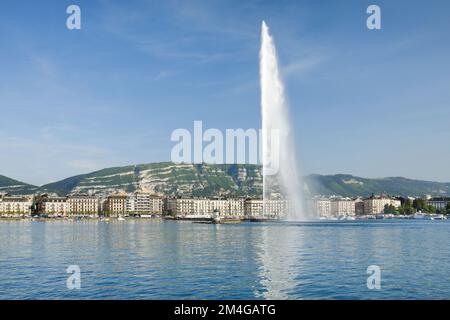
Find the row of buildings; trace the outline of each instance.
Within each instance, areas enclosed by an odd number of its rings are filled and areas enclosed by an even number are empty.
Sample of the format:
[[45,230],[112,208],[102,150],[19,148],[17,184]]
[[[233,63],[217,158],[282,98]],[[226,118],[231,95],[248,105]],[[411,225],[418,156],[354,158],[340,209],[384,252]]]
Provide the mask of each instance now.
[[175,216],[196,217],[210,216],[215,213],[217,213],[221,216],[232,217],[255,217],[264,216],[277,217],[288,211],[288,202],[285,200],[266,200],[250,198],[166,198],[166,210]]
[[62,197],[45,195],[27,196],[16,196],[0,195],[0,215],[14,217],[33,215],[37,214],[48,216],[93,216],[104,215],[111,216],[136,215],[161,215],[165,213],[178,217],[209,217],[215,214],[228,217],[254,217],[261,216],[265,212],[270,212],[270,216],[276,217],[287,211],[288,203],[284,200],[268,200],[245,198],[191,198],[163,197],[145,192],[138,191],[131,194],[119,193],[103,198],[87,195],[73,195]]
[[344,216],[367,215],[374,215],[383,214],[386,206],[392,206],[396,208],[401,207],[401,200],[385,195],[381,195],[377,196],[373,195],[366,198],[354,198],[356,199],[342,197],[320,198],[314,199],[310,201],[310,205],[315,212],[317,216],[328,218],[335,217]]
[[[11,196],[4,194],[0,194],[0,216],[21,216],[38,214],[50,216],[93,216],[104,215],[111,216],[134,215],[157,215],[168,214],[178,217],[204,217],[216,214],[229,217],[250,217],[268,216],[277,217],[289,211],[289,203],[285,200],[266,200],[250,198],[193,198],[163,197],[143,191],[137,191],[131,194],[119,193],[113,194],[105,198],[87,195],[73,195],[62,197],[46,195],[26,196]],[[350,199],[352,198],[335,197],[325,198],[321,197],[309,200],[307,210],[314,211],[317,217],[330,218],[344,216],[367,215],[376,215],[384,213],[385,207],[389,206],[397,208],[401,206],[401,200],[386,195],[372,196],[365,198]],[[450,201],[450,197],[428,198],[427,203],[439,209],[445,208]]]
[[20,216],[36,214],[51,216],[97,216],[100,214],[113,216],[128,215],[161,215],[163,212],[163,203],[164,198],[147,192],[138,191],[131,194],[120,193],[114,194],[104,198],[82,194],[76,195],[70,195],[66,197],[50,196],[45,194],[32,196],[9,196],[5,194],[0,195],[0,215],[15,216]]

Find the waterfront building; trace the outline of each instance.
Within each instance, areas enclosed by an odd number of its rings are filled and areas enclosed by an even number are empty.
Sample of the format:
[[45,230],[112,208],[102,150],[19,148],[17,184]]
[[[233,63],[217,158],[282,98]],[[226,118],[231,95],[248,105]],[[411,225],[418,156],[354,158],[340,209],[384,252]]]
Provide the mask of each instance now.
[[33,205],[34,196],[13,196],[3,195],[0,199],[0,215],[10,217],[19,217],[31,214],[31,210]]
[[217,198],[174,198],[171,202],[171,209],[174,215],[179,216],[188,216],[211,217],[214,213],[218,213],[220,216],[231,217],[244,217],[244,199],[236,198],[229,198],[225,199]]
[[245,214],[245,199],[237,198],[230,198],[228,199],[227,200],[227,204],[228,213],[226,213],[230,216],[236,216],[243,217]]
[[261,199],[246,199],[244,205],[245,209],[245,215],[248,217],[256,217],[261,216],[263,215],[264,207],[264,201]]
[[349,198],[332,198],[330,202],[330,206],[331,214],[336,217],[343,216],[354,216],[355,214],[355,201]]
[[391,205],[397,208],[401,206],[401,201],[386,195],[382,195],[378,196],[373,195],[369,197],[364,199],[364,214],[368,215],[372,215],[383,214],[386,205]]
[[308,202],[309,204],[309,209],[313,211],[317,217],[331,218],[331,201],[329,198],[321,197],[319,198],[313,199]]
[[71,195],[67,197],[67,210],[69,215],[98,215],[99,209],[99,201],[98,197],[81,194],[77,195]]
[[450,197],[435,197],[427,200],[428,205],[434,206],[437,209],[441,210],[446,209],[448,203],[450,203]]
[[119,193],[108,196],[106,202],[105,211],[111,216],[125,215],[127,212],[127,198],[128,198],[127,194],[122,193]]
[[245,200],[244,205],[244,210],[245,216],[250,217],[258,217],[262,216],[275,217],[279,217],[287,213],[289,208],[287,200],[279,199],[269,199],[265,200],[261,199],[252,199],[250,198]]
[[69,211],[68,206],[67,197],[49,197],[45,195],[41,197],[36,201],[36,205],[38,213],[49,215],[58,215],[67,216]]
[[195,215],[194,203],[194,199],[186,198],[174,198],[171,202],[172,213],[176,216],[182,216]]
[[127,211],[131,214],[152,214],[161,215],[163,210],[163,198],[144,191],[137,191],[132,194],[128,196],[126,205],[127,207]]

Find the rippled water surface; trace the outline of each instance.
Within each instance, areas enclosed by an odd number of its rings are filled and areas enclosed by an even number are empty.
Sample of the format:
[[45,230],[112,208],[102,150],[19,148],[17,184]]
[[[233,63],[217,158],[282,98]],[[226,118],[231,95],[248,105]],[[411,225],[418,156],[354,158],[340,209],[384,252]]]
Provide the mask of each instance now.
[[[248,223],[237,225],[210,225],[185,222],[150,220],[131,220],[123,222],[78,221],[22,221],[0,222],[0,299],[253,299],[417,299],[450,299],[450,221],[384,221],[293,223]],[[366,283],[367,277],[366,270],[369,265],[378,265],[381,269],[381,290],[368,290]],[[66,270],[69,265],[78,265],[81,270],[81,290],[69,290],[66,286],[67,275]]]

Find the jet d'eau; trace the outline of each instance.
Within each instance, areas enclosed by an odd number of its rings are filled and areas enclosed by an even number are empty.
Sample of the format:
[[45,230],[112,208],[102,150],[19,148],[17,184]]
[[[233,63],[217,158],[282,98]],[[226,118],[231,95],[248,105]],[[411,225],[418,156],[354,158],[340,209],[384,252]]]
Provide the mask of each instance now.
[[224,135],[220,129],[210,128],[203,132],[203,125],[201,121],[194,121],[193,135],[186,129],[177,129],[172,132],[171,141],[179,142],[172,148],[171,159],[174,163],[208,163],[212,164],[233,163],[240,163],[263,164],[263,195],[264,215],[271,216],[271,209],[268,203],[272,200],[285,199],[286,203],[282,217],[289,220],[305,220],[307,216],[303,199],[303,187],[299,173],[294,136],[294,130],[289,118],[289,107],[286,100],[284,87],[279,70],[275,46],[273,39],[270,35],[267,24],[263,21],[261,32],[260,67],[261,105],[262,130],[250,129],[227,129]]
[[[262,148],[263,160],[263,186],[264,212],[269,214],[267,202],[271,200],[278,185],[281,196],[289,202],[284,215],[287,220],[303,220],[307,218],[306,213],[304,209],[303,192],[302,184],[300,180],[293,129],[289,115],[289,107],[286,99],[285,92],[279,69],[274,41],[270,34],[267,25],[263,20],[261,30],[260,69],[261,99],[262,129],[263,133],[268,133],[276,130],[279,134],[279,141],[274,141],[273,136],[268,134],[263,134]],[[278,159],[278,169],[275,173],[270,170],[271,163],[269,162],[274,158]]]

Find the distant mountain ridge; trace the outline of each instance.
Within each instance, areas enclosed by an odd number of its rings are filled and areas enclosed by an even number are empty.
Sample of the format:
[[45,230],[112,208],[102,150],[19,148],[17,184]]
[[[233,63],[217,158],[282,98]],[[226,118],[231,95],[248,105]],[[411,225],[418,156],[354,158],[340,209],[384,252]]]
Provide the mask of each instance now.
[[358,177],[351,175],[338,174],[334,175],[310,175],[305,177],[305,181],[308,186],[315,194],[328,195],[357,196],[367,196],[373,194],[387,193],[391,195],[408,196],[422,196],[427,194],[434,196],[450,196],[450,183],[444,183],[428,181],[409,179],[401,177],[392,177],[372,179]]
[[[161,162],[120,167],[108,168],[85,174],[75,176],[56,182],[37,187],[2,176],[0,176],[0,192],[8,192],[12,194],[28,194],[38,192],[49,192],[64,195],[72,193],[85,193],[103,195],[119,191],[131,192],[141,188],[164,195],[203,196],[215,196],[219,195],[238,196],[258,196],[262,194],[262,177],[261,166],[245,164],[218,165],[204,164],[176,164],[169,162]],[[364,178],[346,174],[326,175],[315,174],[304,177],[305,191],[311,195],[367,196],[373,194],[379,194],[384,192],[392,195],[413,196],[421,196],[427,194],[435,196],[450,196],[450,183],[444,183],[409,179],[401,177],[394,177],[374,179]]]
[[2,175],[0,175],[0,193],[7,192],[7,193],[16,194],[28,194],[36,192],[38,189],[38,187],[19,181],[12,179]]

